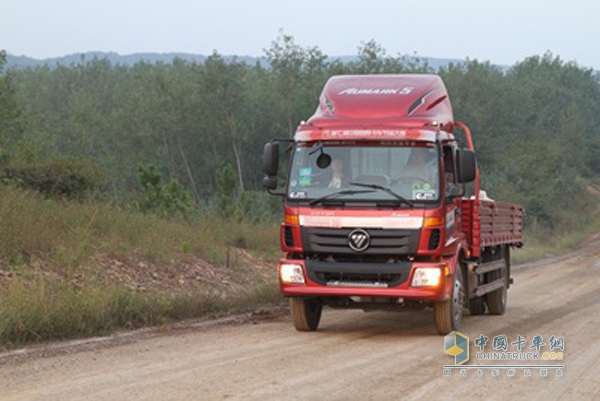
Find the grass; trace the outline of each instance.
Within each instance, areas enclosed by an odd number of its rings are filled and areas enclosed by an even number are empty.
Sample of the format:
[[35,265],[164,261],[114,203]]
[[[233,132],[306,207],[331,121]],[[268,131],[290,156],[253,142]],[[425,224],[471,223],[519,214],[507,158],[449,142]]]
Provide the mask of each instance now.
[[[251,224],[206,217],[191,222],[168,220],[138,212],[122,211],[115,207],[100,203],[85,204],[45,199],[34,193],[3,186],[0,201],[0,349],[42,340],[86,336],[111,332],[118,328],[160,324],[181,319],[219,315],[281,300],[275,280],[252,265],[253,260],[244,260],[237,250],[241,247],[258,260],[268,260],[272,265],[279,255],[278,228],[272,225]],[[176,283],[139,290],[126,281],[111,279],[106,267],[98,262],[98,254],[121,266],[127,266],[123,276],[133,273],[146,280],[153,272]],[[189,261],[206,263],[206,269],[223,273],[213,281],[197,283],[191,278],[192,285],[177,286],[184,272],[184,264]],[[236,285],[228,287],[219,281],[222,276]],[[195,269],[202,274],[204,264]]]
[[515,264],[521,264],[555,256],[571,251],[582,245],[587,240],[600,231],[600,224],[595,223],[591,226],[587,226],[579,231],[571,232],[563,232],[561,235],[553,234],[546,236],[539,236],[537,234],[525,233],[525,244],[523,248],[514,250],[512,254],[512,262]]
[[586,215],[573,216],[570,224],[552,229],[535,224],[532,224],[526,227],[524,235],[525,241],[523,248],[514,250],[512,254],[512,260],[514,264],[521,264],[559,255],[575,249],[583,244],[584,242],[600,232],[600,215],[597,213]]
[[121,211],[107,204],[83,204],[44,199],[36,194],[3,187],[0,199],[0,253],[3,258],[19,265],[27,261],[30,255],[41,255],[67,266],[78,266],[95,253],[112,253],[126,255],[134,250],[152,262],[170,261],[183,253],[196,255],[216,264],[224,263],[227,248],[233,246],[242,247],[262,257],[274,259],[278,251],[278,230],[273,226],[243,223],[208,217],[201,218],[191,223],[167,220],[148,214]]
[[246,293],[224,298],[199,294],[180,294],[141,293],[107,283],[77,289],[67,283],[53,282],[40,279],[32,282],[15,282],[5,287],[0,297],[0,348],[8,348],[26,343],[54,339],[86,336],[109,333],[119,328],[132,328],[150,325],[159,325],[177,320],[218,315],[239,311],[252,307],[279,302],[280,296],[275,283],[263,284]]

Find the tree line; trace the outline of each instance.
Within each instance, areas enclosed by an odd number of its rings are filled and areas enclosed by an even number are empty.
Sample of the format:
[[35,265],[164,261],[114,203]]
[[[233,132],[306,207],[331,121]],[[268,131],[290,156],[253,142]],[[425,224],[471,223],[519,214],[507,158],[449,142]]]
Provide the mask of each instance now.
[[[434,70],[423,60],[401,56],[390,56],[377,42],[371,41],[359,45],[357,60],[352,62],[331,61],[318,47],[301,47],[289,36],[281,34],[265,52],[270,67],[251,65],[239,60],[226,61],[216,51],[203,64],[176,59],[171,63],[139,62],[132,66],[114,65],[102,58],[54,68],[40,67],[6,71],[4,56],[0,57],[0,153],[3,167],[45,162],[61,157],[71,157],[99,173],[99,193],[112,200],[128,202],[150,182],[161,176],[181,184],[196,204],[222,202],[224,193],[239,198],[260,190],[262,146],[273,137],[291,137],[298,123],[313,113],[322,87],[330,76],[340,74],[393,73],[439,73],[449,91],[456,119],[467,123],[473,132],[484,188],[492,198],[525,204],[530,221],[551,227],[570,222],[574,213],[586,210],[590,203],[584,184],[600,174],[600,87],[594,71],[550,54],[530,57],[514,65],[506,72],[490,63],[471,60]],[[140,185],[140,176],[150,171],[157,176]]]

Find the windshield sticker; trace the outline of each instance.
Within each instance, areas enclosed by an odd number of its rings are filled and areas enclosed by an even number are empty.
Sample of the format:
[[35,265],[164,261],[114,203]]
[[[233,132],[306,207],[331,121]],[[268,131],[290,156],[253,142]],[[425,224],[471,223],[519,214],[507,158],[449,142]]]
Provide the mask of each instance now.
[[299,180],[299,185],[302,186],[310,186],[311,184],[311,176],[301,176]]
[[302,199],[306,198],[306,192],[300,191],[296,192],[291,192],[289,196],[292,199]]
[[413,191],[422,190],[428,191],[433,189],[432,188],[431,184],[427,183],[415,183],[412,185]]
[[311,185],[312,179],[312,168],[308,167],[309,168],[300,168],[299,171],[299,185],[302,186],[307,186]]
[[414,183],[412,187],[413,191],[412,200],[436,200],[436,190],[432,188],[431,184],[427,183]]
[[413,193],[413,199],[416,200],[435,200],[436,198],[436,191],[434,190],[414,190]]
[[413,191],[413,199],[416,200],[435,200],[436,198],[436,194],[435,190],[427,190],[429,191],[423,190],[415,190],[417,191]]
[[290,183],[291,188],[292,187],[296,187],[298,184],[296,180],[292,180]]

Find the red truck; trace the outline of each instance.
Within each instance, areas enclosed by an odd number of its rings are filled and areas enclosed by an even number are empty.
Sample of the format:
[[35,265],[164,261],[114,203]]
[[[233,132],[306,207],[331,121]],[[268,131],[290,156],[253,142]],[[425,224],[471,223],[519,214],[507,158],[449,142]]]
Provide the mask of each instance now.
[[[284,197],[284,220],[281,226],[281,247],[285,254],[278,266],[280,288],[284,296],[289,297],[294,326],[300,331],[313,331],[318,328],[323,307],[369,309],[433,308],[436,331],[444,335],[460,328],[463,313],[501,315],[505,311],[510,278],[510,247],[522,247],[523,207],[516,205],[496,202],[480,196],[479,177],[471,134],[467,126],[454,120],[451,105],[445,85],[438,75],[389,75],[333,76],[325,84],[316,113],[307,121],[300,124],[293,139],[275,139],[266,144],[263,157],[264,185],[270,192]],[[284,190],[277,193],[280,152],[290,155]],[[461,148],[454,133],[456,128],[463,132],[468,148]]]

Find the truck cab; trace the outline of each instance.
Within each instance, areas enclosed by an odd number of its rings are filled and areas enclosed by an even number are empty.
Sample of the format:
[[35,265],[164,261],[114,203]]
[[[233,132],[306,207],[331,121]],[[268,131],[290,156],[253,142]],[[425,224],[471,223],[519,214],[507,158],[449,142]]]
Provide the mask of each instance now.
[[[478,174],[470,132],[464,124],[454,122],[450,101],[442,80],[436,75],[371,75],[367,76],[337,76],[330,78],[322,92],[316,112],[309,120],[300,124],[292,140],[273,140],[265,146],[263,165],[265,187],[275,194],[280,151],[286,150],[290,158],[284,189],[279,193],[284,199],[284,218],[281,227],[281,247],[285,255],[278,264],[280,287],[283,295],[289,298],[295,327],[301,331],[312,331],[318,328],[323,307],[373,309],[434,308],[437,332],[446,334],[460,327],[463,311],[484,312],[487,304],[490,311],[504,312],[507,288],[510,283],[506,245],[519,243],[520,237],[481,249],[479,225]],[[490,251],[489,262],[495,262],[496,275],[477,274],[483,263],[482,253]],[[470,149],[461,149],[453,132],[457,125],[463,127]],[[495,291],[503,305],[492,305],[489,294]],[[468,198],[466,185],[475,181],[472,189],[473,199]],[[494,282],[496,287],[486,292],[481,288]]]

